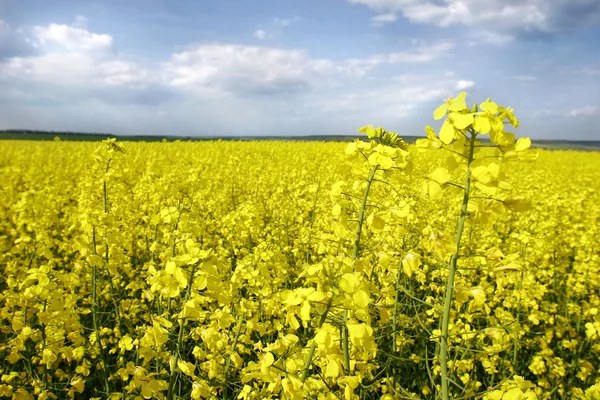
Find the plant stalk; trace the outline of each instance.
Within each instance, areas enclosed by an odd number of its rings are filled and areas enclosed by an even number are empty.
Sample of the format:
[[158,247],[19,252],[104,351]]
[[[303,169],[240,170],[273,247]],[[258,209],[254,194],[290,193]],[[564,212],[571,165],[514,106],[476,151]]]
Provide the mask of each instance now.
[[[359,212],[358,223],[354,243],[352,258],[354,261],[358,256],[360,247],[360,241],[366,205],[369,192],[376,173],[379,166],[373,166],[367,180],[367,185],[364,191],[362,201],[361,208]],[[344,310],[344,326],[342,332],[342,344],[344,356],[344,371],[347,376],[350,372],[350,364],[349,347],[348,332],[346,323],[348,316],[348,311]],[[309,375],[309,371],[317,345],[314,340],[305,359],[303,371],[299,378],[301,382],[305,382]],[[326,320],[327,315],[329,312],[334,300],[333,295],[329,300],[319,322],[318,328],[320,329]]]
[[[362,200],[361,206],[359,211],[357,228],[356,230],[352,256],[352,260],[355,261],[359,255],[360,249],[360,242],[364,220],[364,216],[369,193],[376,173],[378,169],[378,164],[372,167],[367,180],[367,185],[364,190]],[[343,314],[344,326],[343,324],[342,335],[343,365],[345,375],[350,375],[350,362],[349,339],[347,324],[348,316],[348,310],[344,310]]]
[[[302,373],[299,378],[301,382],[305,382],[309,375],[309,371],[312,361],[313,356],[317,346],[316,342],[313,341],[306,357]],[[319,330],[322,327],[330,310],[334,300],[334,295],[329,300],[323,313],[321,316],[318,326]]]
[[448,350],[448,329],[452,304],[454,282],[459,250],[467,214],[467,209],[469,200],[471,172],[470,166],[473,160],[474,149],[476,134],[471,132],[470,142],[470,146],[462,205],[458,222],[455,242],[456,246],[455,252],[452,256],[449,265],[449,272],[446,289],[442,322],[440,344],[440,351],[439,355],[441,371],[442,400],[449,400],[449,381],[447,364]]
[[[229,371],[231,360],[233,355],[236,350],[244,319],[243,315],[241,315],[237,325],[235,334],[234,341],[231,348],[230,355],[227,360],[224,371],[225,382],[226,386],[229,380]],[[227,385],[224,390],[224,394],[229,394]],[[224,398],[228,398],[230,396],[224,396]]]

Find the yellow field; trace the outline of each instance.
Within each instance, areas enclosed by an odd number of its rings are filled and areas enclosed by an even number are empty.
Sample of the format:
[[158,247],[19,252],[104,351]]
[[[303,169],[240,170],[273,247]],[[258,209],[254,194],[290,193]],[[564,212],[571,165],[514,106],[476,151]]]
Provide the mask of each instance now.
[[[351,147],[341,143],[262,142],[100,143],[0,141],[0,397],[19,399],[70,398],[381,399],[435,399],[441,392],[440,339],[448,277],[463,198],[464,170],[437,169],[451,162],[442,151],[418,151],[412,144],[406,153],[392,146],[396,168],[386,169],[387,158],[372,170]],[[600,152],[542,151],[534,162],[501,160],[499,177],[492,167],[471,167],[472,184],[456,266],[447,338],[449,398],[528,399],[600,398],[598,386],[583,392],[600,381]],[[371,182],[365,207],[360,208],[367,182]],[[364,223],[355,241],[362,208]]]

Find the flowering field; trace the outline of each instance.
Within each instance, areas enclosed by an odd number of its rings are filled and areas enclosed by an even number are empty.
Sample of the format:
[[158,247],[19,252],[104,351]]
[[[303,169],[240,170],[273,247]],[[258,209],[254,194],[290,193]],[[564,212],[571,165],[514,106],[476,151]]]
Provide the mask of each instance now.
[[[438,134],[428,127],[423,139],[409,146],[391,132],[366,126],[355,143],[250,142],[100,143],[2,141],[0,152],[0,398],[39,399],[368,399],[600,399],[600,152],[529,150],[530,142],[504,131],[503,124],[518,125],[512,111],[489,101],[467,110],[462,94],[436,110],[435,119],[447,117]],[[479,142],[481,134],[492,142]]]

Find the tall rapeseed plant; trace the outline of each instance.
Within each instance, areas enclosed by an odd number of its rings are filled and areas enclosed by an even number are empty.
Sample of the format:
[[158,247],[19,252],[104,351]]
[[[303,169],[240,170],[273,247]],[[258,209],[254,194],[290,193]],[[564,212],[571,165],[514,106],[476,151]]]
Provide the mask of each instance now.
[[[501,172],[500,166],[503,160],[520,160],[531,161],[537,157],[537,153],[528,151],[532,141],[528,138],[521,138],[515,141],[515,135],[504,130],[507,123],[517,128],[519,123],[510,107],[502,107],[488,99],[479,105],[468,108],[465,101],[466,92],[461,92],[457,97],[448,99],[434,111],[434,119],[446,118],[440,130],[438,138],[430,126],[426,127],[427,138],[418,140],[416,145],[420,149],[442,149],[451,153],[447,160],[446,167],[437,167],[423,184],[423,192],[435,198],[441,197],[443,189],[454,187],[462,191],[462,198],[453,246],[438,239],[435,233],[432,233],[431,250],[439,252],[443,257],[450,256],[439,339],[439,357],[441,377],[441,398],[447,400],[450,395],[449,384],[452,380],[448,368],[449,329],[455,284],[455,279],[465,224],[468,218],[489,218],[489,214],[500,213],[504,210],[495,205],[503,204],[505,209],[522,212],[531,206],[526,199],[507,197],[504,192],[512,187]],[[469,292],[476,306],[483,306],[485,301],[485,292],[479,288],[474,288]],[[490,144],[484,144],[479,137],[489,134]],[[493,155],[481,150],[487,147],[494,149]],[[453,176],[461,176],[462,183],[453,182]]]
[[[386,180],[397,174],[401,174],[409,165],[409,156],[406,143],[395,133],[369,126],[361,128],[358,132],[365,132],[370,140],[369,143],[357,140],[346,147],[345,155],[356,177],[351,188],[346,189],[347,181],[336,182],[333,186],[330,195],[334,204],[332,212],[336,220],[334,231],[341,240],[353,231],[352,249],[351,256],[343,263],[346,267],[342,270],[327,275],[331,281],[332,295],[328,298],[326,307],[319,319],[317,330],[305,358],[304,368],[299,378],[300,382],[304,383],[310,375],[315,351],[318,347],[326,353],[330,349],[335,352],[331,344],[335,336],[332,325],[326,323],[333,306],[343,309],[340,320],[335,319],[340,328],[342,349],[342,366],[344,377],[338,380],[338,384],[345,388],[346,396],[350,396],[359,384],[359,376],[353,376],[353,366],[357,362],[352,362],[350,344],[356,348],[355,354],[364,353],[373,358],[376,352],[372,329],[368,322],[368,307],[371,300],[367,282],[364,277],[364,272],[356,268],[354,264],[361,255],[361,239],[365,222],[373,232],[381,232],[385,225],[386,211],[380,207],[374,207],[368,201],[372,186],[376,181],[390,184]],[[337,377],[340,372],[335,362],[329,362],[326,367],[328,376]],[[307,271],[307,275],[316,276],[325,269],[312,266]],[[362,323],[357,320],[351,321],[357,314]]]

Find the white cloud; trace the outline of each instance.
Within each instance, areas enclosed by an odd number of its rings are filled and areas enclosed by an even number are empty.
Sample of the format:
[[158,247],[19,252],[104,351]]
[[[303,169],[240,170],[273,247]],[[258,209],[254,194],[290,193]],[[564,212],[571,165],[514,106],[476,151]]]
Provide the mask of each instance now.
[[476,29],[471,32],[468,36],[475,39],[468,42],[471,46],[483,44],[489,44],[500,47],[507,45],[515,41],[515,37],[511,35],[491,31],[481,30]]
[[47,26],[36,26],[34,29],[35,38],[41,46],[54,45],[66,50],[75,51],[89,51],[94,52],[111,50],[113,43],[113,38],[109,35],[92,33],[84,29],[61,24],[50,24]]
[[466,80],[458,80],[456,83],[456,89],[458,90],[462,90],[470,88],[474,86],[475,84],[475,82],[474,81]]
[[254,37],[260,40],[271,39],[281,34],[283,30],[287,28],[291,25],[301,20],[301,17],[294,17],[292,18],[274,18],[266,27],[262,27],[256,30],[253,34]]
[[264,40],[268,38],[273,38],[273,35],[263,30],[259,29],[260,30],[256,30],[253,34],[254,37],[260,40]]
[[45,83],[51,85],[60,85],[84,89],[96,85],[127,86],[141,88],[145,87],[152,82],[152,74],[136,62],[102,54],[96,54],[85,51],[58,52],[50,51],[35,56],[23,57],[13,57],[0,64],[0,72],[3,76],[10,77],[15,80],[24,81],[31,83]]
[[361,59],[352,59],[348,61],[348,69],[354,71],[359,75],[364,75],[377,66],[384,64],[406,64],[425,63],[433,61],[448,53],[456,47],[453,42],[441,42],[431,45],[426,45],[418,46],[409,51],[403,51],[376,55]]
[[337,80],[364,76],[379,65],[392,64],[426,63],[434,60],[453,49],[453,43],[444,42],[432,45],[418,47],[407,51],[376,55],[361,59],[334,61],[327,59],[312,59],[303,50],[293,50],[259,46],[251,46],[224,44],[214,44],[194,46],[173,55],[164,67],[172,86],[186,88],[207,86],[231,92],[265,94],[284,92],[296,92],[320,85],[331,85]]
[[600,2],[589,0],[522,0],[518,1],[494,0],[446,0],[442,3],[425,0],[347,0],[352,3],[365,5],[379,13],[400,14],[411,22],[430,24],[442,27],[448,27],[454,25],[462,25],[474,28],[480,28],[493,34],[501,35],[494,40],[509,41],[512,36],[519,35],[553,34],[560,32],[574,30],[600,21]]
[[[115,98],[117,94],[106,94],[116,86],[133,90],[143,90],[159,86],[169,87],[181,93],[193,92],[214,96],[225,93],[248,95],[265,95],[307,92],[342,86],[367,75],[380,65],[426,63],[433,61],[452,50],[454,46],[451,42],[428,44],[422,42],[404,51],[375,55],[360,59],[336,60],[311,58],[304,50],[228,44],[215,44],[193,45],[182,51],[174,54],[166,61],[152,68],[126,56],[119,56],[112,52],[113,40],[112,36],[68,25],[51,24],[34,27],[32,41],[38,45],[38,54],[24,57],[11,57],[0,63],[0,74],[24,85],[37,85],[45,90],[58,87],[69,88],[71,94],[100,93],[107,98]],[[278,24],[286,26],[298,19],[276,20]],[[256,37],[267,38],[269,33],[257,30]],[[86,22],[84,17],[78,17],[80,23]]]
[[98,67],[99,77],[102,83],[115,86],[127,86],[137,88],[145,88],[153,82],[154,78],[152,72],[144,68],[136,62],[123,60],[112,60],[101,63]]
[[323,68],[323,64],[309,59],[303,51],[295,50],[288,50],[265,47],[234,45],[211,44],[192,47],[182,52],[174,54],[169,62],[165,64],[165,71],[172,76],[170,82],[173,86],[191,88],[198,86],[213,86],[229,91],[264,91],[291,90],[307,85],[310,73],[317,73]]
[[395,22],[398,19],[395,13],[387,13],[385,14],[381,14],[371,18],[371,25],[377,27],[383,26],[383,25]]
[[78,85],[88,81],[92,76],[92,72],[94,69],[94,61],[90,57],[83,53],[71,52],[73,53],[51,53],[38,56],[26,57],[14,57],[5,62],[0,65],[0,72],[5,76],[10,77],[16,80],[25,80],[30,82],[41,83],[45,82],[60,85]]
[[472,87],[476,84],[471,81],[447,79],[440,80],[438,76],[426,75],[408,74],[392,78],[391,82],[379,88],[369,90],[362,92],[351,92],[323,100],[316,101],[309,106],[323,113],[342,113],[346,115],[351,115],[357,120],[361,119],[366,120],[376,118],[385,121],[406,117],[425,104],[437,101],[441,104],[446,98],[457,95],[457,91],[468,87]]
[[30,31],[33,35],[30,42],[37,44],[36,53],[25,56],[12,56],[0,61],[0,75],[6,79],[2,87],[3,97],[12,102],[27,104],[72,104],[91,99],[114,104],[135,103],[144,104],[159,103],[172,95],[161,82],[161,74],[126,56],[118,56],[111,51],[113,42],[111,35],[95,33],[68,25],[51,24],[47,26],[36,26]]
[[570,110],[567,114],[567,115],[572,117],[585,116],[593,116],[598,115],[600,111],[599,107],[595,106],[588,105],[583,107]]
[[[486,59],[495,51],[486,46],[477,49],[482,65],[454,57],[454,51],[463,52],[452,42],[429,42],[422,40],[406,40],[407,46],[387,53],[373,54],[364,48],[360,57],[339,59],[311,55],[310,50],[217,43],[190,45],[155,63],[112,51],[115,39],[107,33],[92,31],[84,18],[76,18],[72,25],[49,24],[20,32],[0,21],[0,126],[106,131],[119,133],[184,134],[275,134],[277,129],[285,129],[285,134],[352,133],[359,126],[371,123],[393,129],[395,123],[412,134],[422,134],[424,124],[434,123],[431,112],[448,97],[455,97],[462,89],[478,96],[480,82],[488,90],[496,90],[499,97],[515,96],[525,112],[531,101],[551,109],[556,119],[575,125],[589,123],[593,119],[580,117],[600,114],[599,104],[590,84],[598,74],[598,65],[563,67],[575,73],[576,83],[561,80],[556,96],[542,85],[532,85],[532,91],[516,91],[522,84],[506,85],[508,79],[532,83],[536,76],[547,81],[552,70],[523,55],[520,47],[507,57],[503,56],[490,66]],[[371,22],[389,23],[405,14],[403,9],[392,10],[391,5],[401,3],[415,19],[438,25],[442,23],[429,17],[457,1],[431,0],[432,5],[419,8],[420,0],[379,0],[381,7]],[[246,32],[246,39],[276,37],[296,27],[294,19],[271,20]],[[473,24],[473,40],[479,43],[509,43],[517,33],[511,30],[498,32]],[[3,31],[13,36],[29,36],[38,47],[33,52],[17,52],[2,46]],[[463,13],[482,13],[465,2],[466,8],[455,7],[453,16],[439,16],[453,26],[460,23]],[[540,123],[546,123],[550,110],[533,111]],[[508,76],[518,63],[527,63],[522,75]],[[565,106],[563,100],[579,94],[580,105]],[[488,10],[493,0],[481,0],[481,7]],[[517,0],[507,0],[508,5],[519,6]],[[376,44],[386,46],[392,43],[385,39]],[[447,70],[452,64],[456,68],[457,74]],[[550,101],[558,98],[558,105]]]

